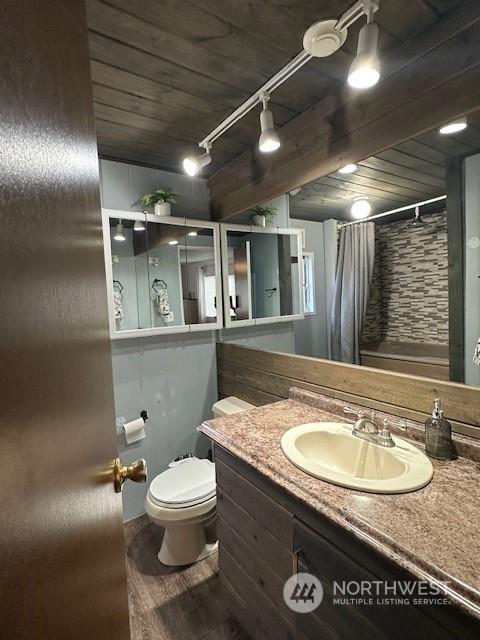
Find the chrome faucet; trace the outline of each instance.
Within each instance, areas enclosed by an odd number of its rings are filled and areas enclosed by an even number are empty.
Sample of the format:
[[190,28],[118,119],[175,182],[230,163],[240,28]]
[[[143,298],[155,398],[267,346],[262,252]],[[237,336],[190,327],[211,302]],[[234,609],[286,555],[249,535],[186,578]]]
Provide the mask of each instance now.
[[383,447],[394,447],[395,443],[391,435],[390,427],[395,426],[404,431],[408,430],[405,421],[396,421],[386,418],[383,421],[382,427],[380,430],[376,423],[376,417],[373,410],[368,418],[363,411],[356,411],[349,407],[344,407],[344,413],[348,414],[355,415],[357,418],[352,431],[353,435]]

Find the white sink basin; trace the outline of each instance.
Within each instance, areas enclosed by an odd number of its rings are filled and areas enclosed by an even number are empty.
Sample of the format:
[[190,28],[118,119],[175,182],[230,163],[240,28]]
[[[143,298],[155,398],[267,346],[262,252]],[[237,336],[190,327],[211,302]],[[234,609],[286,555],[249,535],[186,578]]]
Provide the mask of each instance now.
[[324,422],[299,425],[288,430],[282,437],[281,444],[284,455],[295,465],[310,475],[340,486],[376,493],[400,493],[413,491],[421,488],[430,482],[433,474],[433,468],[428,458],[414,446],[404,440],[394,437],[395,447],[387,448],[359,438],[352,433],[353,424]]

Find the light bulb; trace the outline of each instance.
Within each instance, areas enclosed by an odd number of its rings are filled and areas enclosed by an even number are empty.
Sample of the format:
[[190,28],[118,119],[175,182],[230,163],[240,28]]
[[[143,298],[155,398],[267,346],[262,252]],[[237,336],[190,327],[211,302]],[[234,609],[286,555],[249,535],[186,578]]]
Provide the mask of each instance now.
[[259,148],[262,153],[270,153],[276,150],[280,147],[280,140],[278,134],[275,130],[272,113],[266,106],[269,97],[264,96],[262,97],[263,107],[260,117],[261,133],[259,140]]
[[190,231],[188,234],[188,236],[192,237],[196,237],[197,235],[197,231]]
[[466,118],[461,118],[451,122],[444,125],[439,129],[439,133],[446,135],[448,135],[459,132],[463,130],[467,127],[467,122]]
[[144,221],[136,220],[134,224],[134,231],[143,231],[145,230],[145,226],[143,222]]
[[126,240],[123,229],[123,225],[121,221],[120,219],[116,227],[116,232],[114,236],[114,240],[117,241],[122,242]]
[[174,246],[172,245],[177,245],[178,243],[178,241],[176,240],[172,240],[168,242],[168,244]]
[[348,79],[349,85],[355,88],[360,89],[370,88],[376,84],[380,77],[380,64],[377,52],[378,36],[378,26],[372,22],[364,25],[359,33],[357,54],[350,68]]
[[206,152],[198,156],[189,156],[183,160],[183,166],[184,170],[188,175],[192,177],[198,174],[203,167],[211,163],[212,159],[210,154],[207,150]]
[[366,196],[360,196],[355,198],[353,203],[351,207],[351,212],[352,216],[356,219],[361,219],[365,218],[369,216],[371,212],[371,206]]
[[351,163],[341,167],[338,171],[339,173],[344,174],[349,174],[354,173],[357,169],[358,168],[356,164]]

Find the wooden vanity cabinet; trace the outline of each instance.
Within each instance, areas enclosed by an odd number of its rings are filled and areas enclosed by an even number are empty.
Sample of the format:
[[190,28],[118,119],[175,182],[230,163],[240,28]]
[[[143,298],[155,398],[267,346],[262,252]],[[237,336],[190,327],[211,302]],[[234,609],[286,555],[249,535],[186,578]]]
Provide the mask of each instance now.
[[[412,605],[359,606],[334,605],[331,597],[333,581],[396,581],[415,580],[408,572],[371,548],[351,533],[328,520],[306,505],[290,496],[285,490],[224,449],[215,446],[217,476],[220,579],[230,599],[232,613],[255,640],[363,640],[425,640],[471,640],[480,638],[480,622],[453,605],[421,607]],[[283,601],[283,588],[286,580],[295,572],[310,572],[320,578],[324,591],[323,601],[313,613],[295,614]]]

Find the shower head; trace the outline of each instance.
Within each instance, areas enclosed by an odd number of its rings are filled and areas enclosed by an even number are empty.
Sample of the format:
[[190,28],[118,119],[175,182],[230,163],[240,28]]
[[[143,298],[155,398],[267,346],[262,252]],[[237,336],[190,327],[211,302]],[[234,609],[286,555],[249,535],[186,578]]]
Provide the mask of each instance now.
[[422,217],[420,213],[420,208],[417,206],[415,209],[415,216],[408,226],[418,226],[425,225],[426,223],[424,219]]

